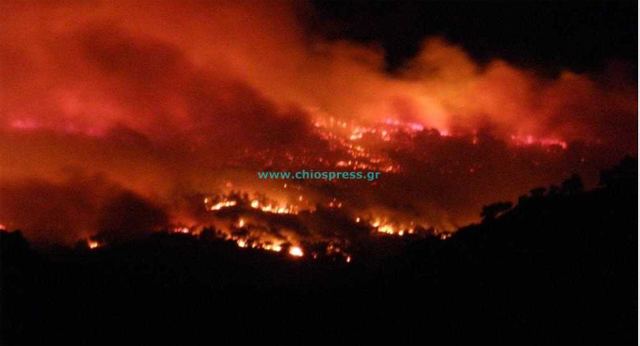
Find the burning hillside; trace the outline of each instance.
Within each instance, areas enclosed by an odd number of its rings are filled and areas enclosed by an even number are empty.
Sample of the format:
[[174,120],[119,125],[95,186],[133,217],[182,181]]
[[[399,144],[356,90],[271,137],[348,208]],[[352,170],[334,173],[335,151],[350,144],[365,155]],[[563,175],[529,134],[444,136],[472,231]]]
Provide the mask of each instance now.
[[[344,40],[330,40],[308,32],[309,7],[295,2],[196,2],[182,1],[88,4],[81,2],[3,2],[0,7],[7,15],[0,19],[0,57],[2,81],[0,120],[0,155],[3,169],[0,178],[0,223],[11,229],[22,228],[29,240],[70,244],[86,238],[92,248],[141,233],[163,230],[197,234],[209,228],[242,247],[256,247],[301,256],[314,253],[306,248],[325,243],[325,250],[349,259],[349,251],[362,237],[386,235],[402,236],[424,234],[445,237],[460,226],[476,221],[483,205],[498,200],[514,200],[523,192],[578,172],[592,185],[599,171],[628,154],[637,154],[637,86],[620,73],[593,75],[565,71],[552,79],[497,59],[478,64],[464,49],[441,38],[425,39],[418,54],[394,75],[384,71],[384,51]],[[380,172],[376,181],[306,179],[258,180],[257,171],[299,171]],[[177,19],[178,13],[190,15],[188,23]]]
[[637,2],[516,2],[248,0],[0,0],[0,344],[467,344],[632,344],[637,341],[638,172]]

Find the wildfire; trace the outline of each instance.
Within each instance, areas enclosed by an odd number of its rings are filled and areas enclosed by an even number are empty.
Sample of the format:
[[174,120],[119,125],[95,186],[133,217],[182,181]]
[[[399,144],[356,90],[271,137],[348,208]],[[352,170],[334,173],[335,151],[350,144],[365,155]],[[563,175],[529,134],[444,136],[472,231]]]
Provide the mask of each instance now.
[[[383,121],[370,125],[361,124],[354,122],[343,122],[330,117],[328,121],[319,118],[314,124],[320,136],[330,143],[332,148],[349,156],[343,156],[333,161],[329,159],[321,159],[321,161],[338,168],[356,170],[371,170],[383,172],[390,174],[398,174],[403,171],[403,167],[393,159],[389,157],[384,148],[394,147],[411,146],[411,139],[426,131],[435,131],[444,140],[453,139],[458,140],[468,138],[471,144],[478,145],[477,131],[472,131],[473,136],[466,132],[455,132],[449,129],[426,128],[422,123],[405,122],[392,118],[388,118]],[[525,136],[511,135],[509,139],[516,146],[529,146],[558,147],[564,150],[568,148],[568,143],[560,139],[548,138],[540,138],[530,135]],[[476,168],[472,167],[467,170],[471,174],[476,173]],[[381,231],[388,232],[388,228]]]
[[265,244],[261,247],[264,249],[269,251],[280,252],[282,249],[283,248],[279,245]]
[[[205,209],[209,211],[220,211],[226,208],[234,208],[239,215],[231,223],[227,223],[219,236],[224,239],[233,241],[239,248],[245,248],[275,252],[281,252],[286,248],[286,254],[293,257],[302,257],[306,255],[312,258],[320,258],[325,256],[329,258],[340,258],[347,263],[352,262],[352,254],[343,248],[347,244],[337,240],[330,240],[328,245],[321,251],[311,251],[307,255],[301,246],[292,244],[300,244],[301,240],[296,232],[290,233],[285,229],[275,230],[272,225],[266,224],[264,219],[255,213],[256,211],[273,214],[286,214],[297,215],[301,208],[298,203],[305,205],[303,211],[312,214],[316,212],[314,205],[322,205],[326,208],[334,210],[343,209],[346,213],[350,213],[350,207],[348,202],[335,197],[322,201],[316,201],[301,194],[289,196],[290,203],[280,203],[256,192],[253,197],[241,191],[231,191],[226,194],[204,198]],[[402,222],[386,216],[377,216],[369,214],[368,217],[353,215],[353,219],[356,223],[370,226],[368,230],[373,233],[402,237],[415,234],[418,230],[414,221]],[[176,227],[173,232],[198,234],[185,227]],[[301,191],[299,186],[283,186],[284,189]],[[445,239],[450,235],[439,233],[433,233],[440,239]],[[421,129],[417,126],[413,125],[413,132]],[[420,229],[430,229],[422,224]],[[221,213],[220,217],[224,219],[227,215]],[[347,161],[345,165],[351,165],[352,161]]]
[[[212,205],[213,198],[208,197],[204,199],[205,209],[211,211],[219,211],[227,208],[236,207],[249,206],[253,209],[258,209],[265,213],[284,214],[298,214],[298,207],[292,204],[288,204],[282,205],[274,201],[266,200],[254,199],[250,201],[244,200],[239,196],[228,196],[226,195],[221,198],[222,200]],[[302,202],[302,195],[297,199]]]
[[101,246],[101,245],[98,241],[92,240],[87,240],[87,245],[89,248],[90,249],[95,249]]
[[389,234],[395,234],[395,230],[394,230],[393,226],[389,225],[384,225],[377,228],[378,232]]
[[[428,129],[422,124],[402,121],[392,118],[388,118],[381,122],[370,125],[359,124],[354,122],[347,123],[330,117],[328,121],[319,118],[314,124],[321,137],[331,143],[331,147],[349,155],[345,157],[341,157],[331,164],[330,160],[322,160],[335,167],[357,170],[375,170],[393,174],[399,173],[403,170],[401,166],[387,155],[384,150],[380,150],[375,148],[400,147],[411,144],[410,140],[414,138],[419,134],[427,130],[436,131],[440,137],[455,139],[469,138],[471,144],[478,145],[477,130],[472,131],[473,136],[469,136],[470,132],[455,132],[451,130],[434,128]],[[568,143],[560,139],[550,138],[541,138],[530,135],[522,136],[512,134],[509,138],[512,143],[518,146],[525,145],[529,146],[533,145],[547,147],[556,146],[565,150],[568,148]]]
[[[238,203],[237,202],[232,200],[233,201],[223,201],[211,206],[209,210],[215,211],[234,206]],[[205,199],[205,203],[207,203],[207,199]]]
[[525,136],[521,136],[511,135],[510,137],[513,142],[517,145],[530,145],[553,146],[557,146],[562,148],[566,150],[568,146],[567,142],[561,140],[549,138],[537,138],[533,136],[529,135]]
[[[370,227],[374,230],[379,233],[391,235],[403,236],[406,234],[416,234],[416,225],[414,221],[409,222],[409,227],[405,222],[403,226],[403,224],[391,222],[386,218],[378,218],[374,218],[368,221]],[[354,222],[359,223],[364,220],[360,217],[356,217]],[[421,225],[425,229],[429,228]]]
[[172,233],[176,233],[189,234],[191,232],[189,228],[185,227],[177,227],[175,228],[171,229]]
[[282,244],[277,244],[270,242],[261,242],[257,240],[249,240],[245,238],[235,237],[231,237],[231,239],[235,239],[235,242],[239,248],[247,248],[258,249],[275,252],[282,252]]
[[304,256],[304,252],[303,252],[302,248],[301,248],[297,246],[292,246],[289,250],[289,254],[292,256],[296,257],[300,257]]
[[315,123],[316,129],[321,137],[326,140],[331,144],[331,148],[347,154],[347,158],[342,157],[332,163],[331,160],[322,160],[322,162],[327,162],[329,166],[345,168],[349,168],[353,170],[373,170],[382,171],[384,167],[394,166],[394,172],[398,171],[397,165],[389,160],[389,156],[383,153],[367,149],[368,144],[375,144],[378,139],[387,142],[391,140],[392,136],[395,132],[380,128],[380,126],[388,126],[384,123],[379,126],[367,126],[336,120],[330,116],[328,121],[320,117]]
[[[271,41],[272,29],[243,43],[231,40],[216,52],[214,61],[192,42],[207,42],[228,34],[227,26],[236,27],[232,18],[204,29],[178,32],[148,24],[147,11],[131,25],[92,29],[94,22],[119,23],[120,11],[105,10],[67,23],[59,14],[59,6],[36,6],[44,27],[61,28],[74,39],[63,55],[74,64],[60,64],[55,30],[37,30],[21,36],[21,20],[6,21],[7,37],[23,37],[26,41],[6,42],[16,54],[0,58],[21,61],[36,46],[39,58],[13,71],[7,81],[12,97],[7,98],[0,124],[5,171],[1,189],[11,203],[2,204],[1,222],[11,228],[24,228],[29,237],[53,238],[39,230],[51,228],[51,236],[83,242],[97,220],[113,217],[92,206],[109,206],[105,212],[118,212],[121,188],[158,210],[175,224],[160,226],[168,233],[194,234],[206,222],[223,228],[219,232],[244,236],[232,241],[286,254],[290,244],[302,244],[311,259],[317,243],[334,241],[349,251],[352,231],[404,237],[421,231],[422,224],[409,225],[408,218],[446,228],[472,221],[482,204],[516,197],[518,192],[574,171],[585,176],[587,184],[598,167],[622,153],[627,144],[627,124],[637,124],[637,83],[602,83],[590,76],[564,71],[552,80],[497,60],[478,65],[462,48],[440,39],[426,40],[413,61],[408,61],[397,75],[376,68],[381,52],[350,41],[322,44],[323,58],[309,56],[306,45],[288,45],[287,55],[279,56],[280,36]],[[373,181],[269,180],[256,177],[256,170],[294,172],[301,169],[320,171],[381,171],[383,179]],[[126,66],[118,66],[118,92],[114,92],[114,82],[104,70],[104,58],[127,47]],[[170,48],[173,58],[168,65],[154,62],[147,46]],[[56,173],[68,165],[79,168],[80,177],[102,176],[106,179],[88,180]],[[48,228],[57,219],[67,219],[57,211],[88,216]],[[302,67],[285,71],[286,80],[263,66]],[[31,9],[8,6],[13,15],[29,14]],[[241,73],[223,73],[228,59]],[[569,140],[585,141],[576,151],[569,150]],[[82,54],[97,47],[106,48],[98,56]],[[295,26],[282,32],[298,32],[297,20],[285,21]],[[266,44],[246,50],[257,37]],[[139,209],[120,216],[135,220]],[[122,137],[127,145],[113,146],[113,140]],[[222,68],[201,68],[223,60]],[[163,77],[151,83],[144,75]],[[601,140],[612,148],[594,146]],[[244,58],[232,59],[240,49]],[[296,11],[278,11],[285,17]],[[91,85],[91,93],[79,87]],[[245,13],[234,7],[230,13]],[[154,7],[152,13],[166,13]],[[566,155],[554,155],[566,148]],[[90,249],[101,245],[91,241]],[[45,100],[34,105],[31,99]],[[310,82],[319,88],[307,88]]]
[[[300,244],[302,240],[298,234],[278,235],[275,238],[273,232],[283,231],[265,223],[265,218],[255,213],[259,212],[272,214],[297,215],[301,212],[314,213],[319,205],[332,209],[342,209],[346,214],[351,214],[350,200],[339,198],[317,199],[301,194],[307,186],[285,183],[280,186],[286,194],[279,196],[279,200],[271,200],[258,190],[251,196],[246,192],[230,190],[236,185],[228,180],[224,186],[227,192],[220,195],[212,195],[204,198],[204,209],[211,212],[219,212],[233,207],[235,217],[230,223],[226,222],[222,230],[224,239],[233,241],[241,248],[248,248],[276,252],[284,252],[293,257],[304,257],[306,252],[298,245],[290,246],[288,244]],[[476,132],[472,134],[454,132],[448,129],[427,129],[423,124],[404,122],[391,118],[372,124],[363,124],[341,121],[329,117],[329,121],[318,120],[315,124],[318,134],[329,142],[336,155],[317,158],[325,167],[339,167],[344,169],[381,171],[390,174],[401,174],[404,168],[391,157],[386,149],[396,147],[411,146],[411,139],[426,131],[445,140],[467,140],[472,144],[478,144],[479,138]],[[402,237],[419,233],[422,229],[429,230],[430,234],[442,240],[449,238],[451,234],[405,220],[404,221],[380,215],[351,215],[356,223],[366,226],[369,232],[385,235]],[[567,143],[562,140],[538,138],[531,136],[514,136],[509,137],[515,145],[528,145],[557,146],[563,149],[567,149]],[[340,257],[349,264],[352,255],[341,249],[346,243],[332,240],[325,251],[312,251],[306,254],[310,257],[329,256]],[[307,161],[298,157],[296,152],[285,152],[287,168],[292,170]],[[186,227],[175,227],[169,232],[198,235],[194,230]],[[463,168],[471,175],[482,168],[482,164]],[[229,214],[215,214],[215,217],[228,218]],[[101,245],[94,241],[88,247],[95,248]]]
[[441,233],[440,232],[439,237],[441,240],[445,240],[451,237],[452,235],[452,233],[446,232],[445,233]]
[[415,233],[415,229],[411,227],[408,228],[404,227],[396,227],[390,224],[386,224],[381,226],[376,226],[377,228],[376,227],[377,232],[392,235],[403,236],[406,234],[413,234]]
[[253,200],[251,206],[252,204],[252,208],[259,209],[264,212],[268,213],[283,214],[297,214],[297,212],[293,206],[292,205],[284,206],[280,206],[272,204],[264,205],[260,205],[259,201],[255,200]]

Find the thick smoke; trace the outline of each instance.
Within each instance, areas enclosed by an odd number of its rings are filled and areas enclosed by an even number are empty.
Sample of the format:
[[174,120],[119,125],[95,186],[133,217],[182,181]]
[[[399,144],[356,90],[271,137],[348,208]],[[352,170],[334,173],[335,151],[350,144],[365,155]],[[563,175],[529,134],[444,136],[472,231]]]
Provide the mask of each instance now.
[[[304,20],[312,9],[301,3],[209,1],[115,2],[2,1],[0,23],[0,165],[0,223],[25,229],[27,236],[40,240],[69,242],[102,231],[121,229],[150,231],[164,224],[201,221],[186,195],[218,193],[226,183],[245,190],[288,195],[273,186],[283,184],[256,180],[255,172],[263,167],[328,169],[315,158],[339,158],[343,154],[314,128],[318,118],[373,125],[390,119],[422,125],[426,130],[405,141],[397,137],[386,147],[374,148],[404,168],[375,184],[301,184],[307,198],[319,203],[338,196],[351,211],[363,214],[380,212],[394,217],[411,218],[449,229],[473,220],[481,205],[500,199],[511,199],[531,188],[557,181],[577,170],[592,179],[599,168],[637,150],[637,86],[614,69],[595,77],[566,71],[552,80],[497,59],[486,64],[475,63],[463,49],[438,38],[426,39],[418,56],[392,77],[384,71],[384,51],[343,41],[331,43],[305,29]],[[570,143],[568,150],[549,155],[549,148],[523,148],[510,145],[511,138],[539,138]],[[461,134],[457,138],[440,137],[443,132]],[[80,170],[84,173],[70,178],[68,170]]]
[[0,201],[3,219],[16,220],[19,226],[24,228],[33,240],[52,243],[63,242],[70,243],[82,238],[90,237],[99,231],[101,236],[111,242],[130,239],[158,229],[167,224],[168,218],[162,209],[100,176],[88,177],[79,172],[67,172],[66,179],[56,182],[34,179],[20,180],[12,183],[4,181],[0,185],[0,193],[3,197]]

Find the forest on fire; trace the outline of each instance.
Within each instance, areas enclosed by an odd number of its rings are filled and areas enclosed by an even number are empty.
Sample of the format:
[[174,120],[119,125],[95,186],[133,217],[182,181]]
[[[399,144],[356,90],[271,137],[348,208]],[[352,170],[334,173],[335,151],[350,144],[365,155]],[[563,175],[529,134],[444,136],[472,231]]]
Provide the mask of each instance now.
[[361,247],[350,263],[332,258],[292,258],[278,253],[240,248],[233,242],[203,234],[155,233],[149,237],[91,250],[82,246],[53,248],[43,252],[32,247],[18,230],[0,232],[1,257],[2,343],[57,344],[152,343],[156,344],[269,343],[573,343],[635,343],[637,334],[637,166],[636,158],[627,158],[611,169],[602,171],[597,188],[586,190],[577,174],[558,185],[533,189],[515,203],[500,202],[483,207],[481,222],[461,228],[449,238],[374,237]]

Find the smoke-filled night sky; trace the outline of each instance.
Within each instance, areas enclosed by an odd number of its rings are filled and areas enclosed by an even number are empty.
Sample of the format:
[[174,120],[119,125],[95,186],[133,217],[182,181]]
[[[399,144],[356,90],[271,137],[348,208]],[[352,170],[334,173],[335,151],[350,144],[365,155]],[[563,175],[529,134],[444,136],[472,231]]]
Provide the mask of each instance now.
[[[562,11],[545,11],[544,4],[507,7],[503,23],[483,23],[483,12],[464,2],[443,9],[441,4],[395,3],[376,4],[255,1],[76,1],[4,1],[0,2],[0,223],[4,228],[19,229],[34,243],[71,243],[90,238],[106,243],[156,230],[195,232],[211,225],[244,246],[251,242],[271,250],[286,242],[304,248],[313,242],[328,241],[340,249],[373,232],[399,235],[429,230],[439,234],[476,221],[482,206],[498,201],[514,201],[532,188],[559,182],[578,172],[589,187],[597,183],[598,173],[628,155],[637,156],[637,4],[593,5],[562,5]],[[257,171],[301,171],[381,171],[378,181],[259,180]],[[535,21],[551,14],[554,18],[540,25]]]

